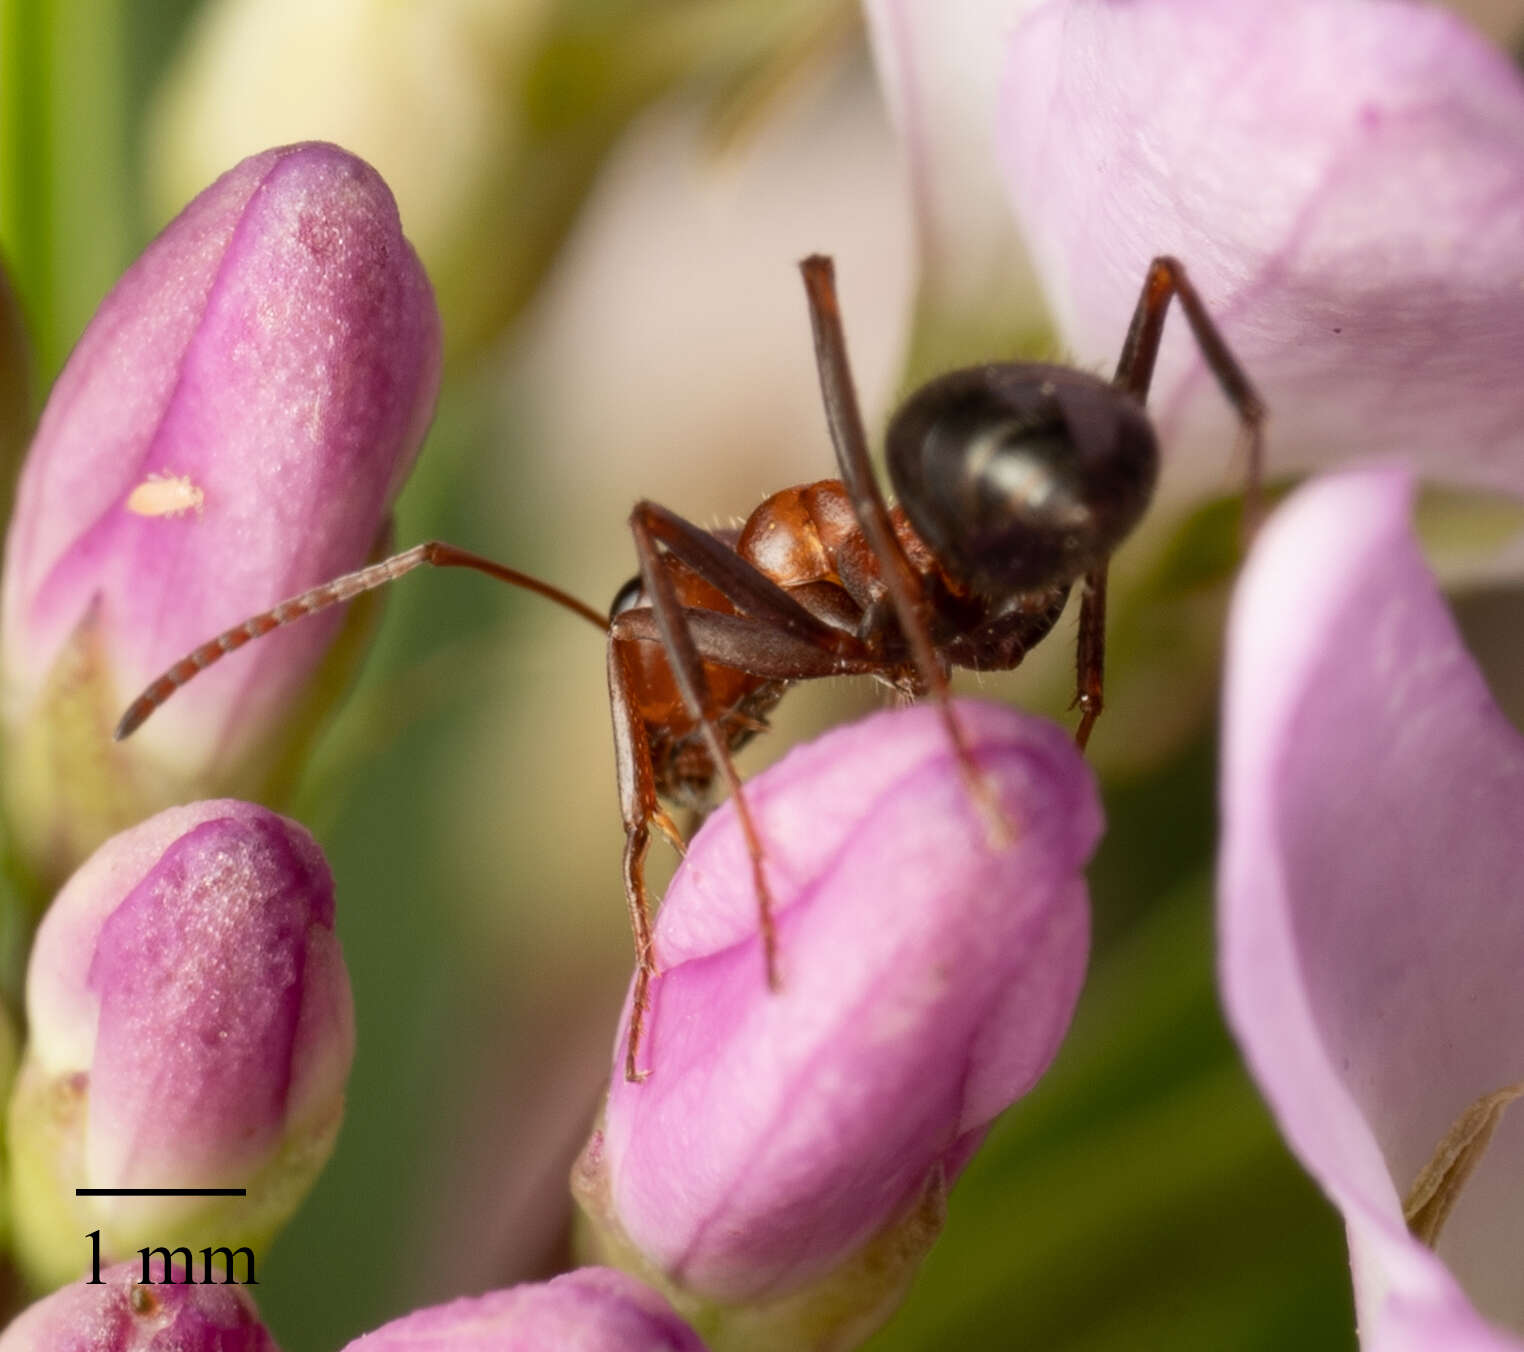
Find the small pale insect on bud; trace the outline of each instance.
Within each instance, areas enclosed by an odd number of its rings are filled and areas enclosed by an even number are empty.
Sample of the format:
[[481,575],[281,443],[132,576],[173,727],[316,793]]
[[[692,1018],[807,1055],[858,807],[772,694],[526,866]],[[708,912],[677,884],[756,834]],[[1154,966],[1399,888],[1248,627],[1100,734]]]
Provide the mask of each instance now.
[[128,494],[125,504],[127,510],[143,517],[177,517],[193,510],[200,516],[204,501],[204,492],[186,475],[151,473]]

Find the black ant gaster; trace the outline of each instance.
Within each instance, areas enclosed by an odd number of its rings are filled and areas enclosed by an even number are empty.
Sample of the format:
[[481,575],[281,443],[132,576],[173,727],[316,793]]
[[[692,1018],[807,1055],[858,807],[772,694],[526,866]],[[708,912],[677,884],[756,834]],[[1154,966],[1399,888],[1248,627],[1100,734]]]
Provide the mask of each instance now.
[[908,694],[935,699],[971,794],[998,839],[1005,828],[961,732],[949,695],[949,668],[1011,669],[1052,629],[1075,582],[1082,586],[1077,647],[1077,742],[1083,748],[1101,709],[1107,561],[1149,504],[1159,465],[1156,437],[1143,408],[1170,300],[1177,294],[1205,360],[1241,419],[1252,519],[1262,460],[1263,404],[1219,334],[1178,261],[1162,256],[1150,264],[1112,382],[1073,368],[1035,363],[992,363],[943,374],[910,395],[886,432],[886,460],[900,505],[888,507],[875,479],[849,367],[830,259],[816,255],[801,263],[825,408],[841,477],[781,490],[756,507],[740,531],[706,531],[656,503],[641,501],[630,517],[640,572],[617,596],[609,618],[536,578],[439,542],[428,542],[286,601],[203,644],[152,683],[125,712],[115,734],[123,739],[197,671],[270,630],[383,584],[423,564],[470,568],[538,592],[605,630],[619,797],[625,832],[624,882],[638,956],[625,1073],[641,1079],[637,1057],[656,964],[643,868],[652,825],[681,846],[681,836],[659,799],[701,808],[718,775],[730,791],[751,855],[768,981],[779,985],[776,938],[758,836],[731,755],[758,731],[790,681],[870,673]]

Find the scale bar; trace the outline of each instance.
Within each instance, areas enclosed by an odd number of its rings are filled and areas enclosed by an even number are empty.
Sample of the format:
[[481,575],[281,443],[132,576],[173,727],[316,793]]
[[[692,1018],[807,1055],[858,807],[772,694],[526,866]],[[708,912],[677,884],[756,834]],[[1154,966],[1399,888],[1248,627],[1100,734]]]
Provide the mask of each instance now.
[[76,1197],[176,1197],[247,1196],[247,1188],[183,1188],[161,1187],[130,1187],[126,1188],[75,1188]]

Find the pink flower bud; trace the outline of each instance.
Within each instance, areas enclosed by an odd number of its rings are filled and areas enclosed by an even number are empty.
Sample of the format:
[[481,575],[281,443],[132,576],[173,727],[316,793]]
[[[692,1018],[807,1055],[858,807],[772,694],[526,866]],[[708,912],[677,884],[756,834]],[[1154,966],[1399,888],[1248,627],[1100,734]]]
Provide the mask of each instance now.
[[764,840],[779,941],[781,990],[766,986],[753,884],[744,841],[727,804],[698,835],[667,894],[656,931],[659,968],[643,1057],[653,1070],[641,1084],[623,1078],[621,1045],[604,1121],[580,1163],[576,1185],[606,1252],[662,1282],[678,1308],[705,1333],[732,1320],[775,1324],[771,1346],[849,1345],[817,1342],[822,1318],[835,1322],[833,1337],[864,1336],[893,1307],[937,1230],[945,1184],[962,1168],[993,1118],[1034,1084],[1058,1049],[1081,985],[1088,943],[1088,898],[1082,870],[1102,827],[1092,779],[1063,730],[997,705],[960,701],[956,713],[1015,836],[999,849],[969,791],[937,711],[927,705],[875,716],[822,737],[748,783],[746,794]]
[[348,1344],[346,1352],[419,1352],[538,1352],[542,1349],[576,1348],[578,1352],[703,1352],[703,1343],[656,1292],[623,1273],[603,1268],[583,1268],[542,1284],[527,1284],[414,1312]]
[[11,743],[3,766],[11,821],[30,864],[47,879],[61,876],[106,835],[171,802],[228,791],[257,795],[313,711],[302,705],[342,617],[336,613],[270,636],[193,682],[121,749],[108,744],[115,718],[145,684],[204,639],[307,586],[361,564],[372,549],[427,425],[437,386],[439,325],[428,283],[401,230],[392,196],[373,169],[335,146],[308,143],[246,159],[195,199],[138,260],[104,301],[53,389],[23,473],[6,548],[0,632],[6,688],[2,715]]
[[162,1262],[151,1269],[156,1281],[151,1285],[138,1285],[142,1265],[138,1259],[101,1272],[101,1283],[74,1282],[30,1306],[0,1334],[0,1352],[277,1352],[276,1345],[262,1325],[248,1295],[237,1286],[163,1281]]
[[[319,849],[301,827],[258,806],[225,799],[170,809],[104,844],[62,889],[39,929],[27,974],[30,1040],[10,1114],[17,1239],[23,1263],[43,1281],[66,1281],[86,1262],[84,1235],[99,1227],[106,1257],[124,1256],[145,1243],[263,1243],[293,1210],[328,1156],[338,1129],[354,1037],[350,987],[333,927],[332,881]],[[247,1187],[248,1198],[75,1198],[76,1187]]]

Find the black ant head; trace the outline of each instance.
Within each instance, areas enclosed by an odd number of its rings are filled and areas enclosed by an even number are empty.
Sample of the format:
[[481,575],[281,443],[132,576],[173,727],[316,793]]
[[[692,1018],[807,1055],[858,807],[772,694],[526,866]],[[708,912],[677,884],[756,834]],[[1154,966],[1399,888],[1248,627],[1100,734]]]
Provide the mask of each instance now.
[[609,617],[611,621],[626,611],[648,605],[642,576],[638,572],[620,587],[610,607]]
[[1098,378],[1069,368],[1031,364],[1003,364],[957,370],[932,381],[913,394],[894,415],[887,436],[887,465],[901,505],[918,533],[952,573],[981,593],[996,594],[1072,582],[1108,558],[1141,516],[1150,499],[1157,473],[1157,444],[1151,425],[1135,399]]

